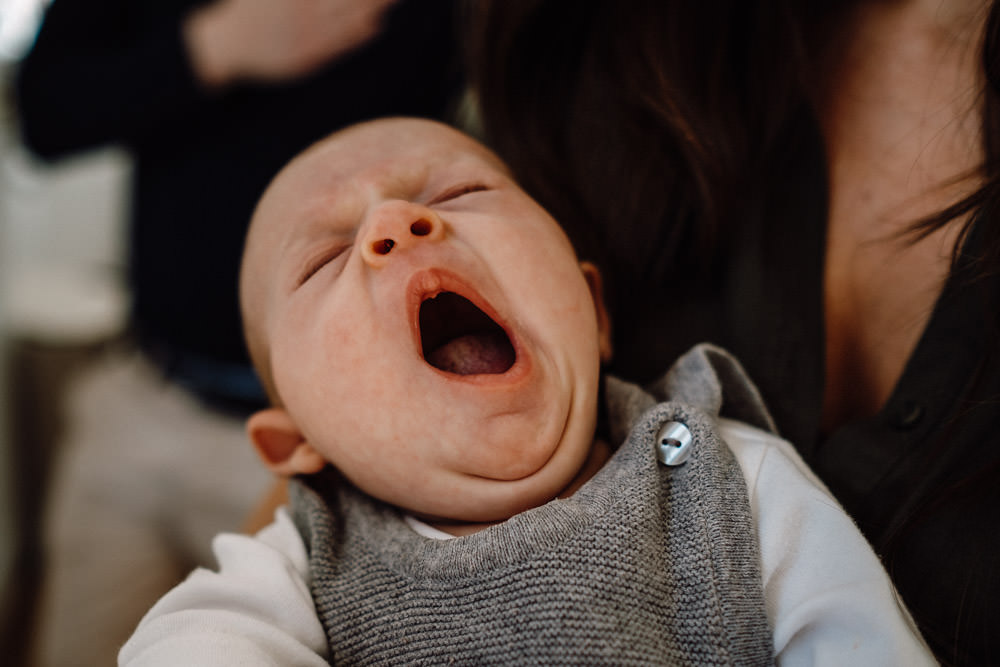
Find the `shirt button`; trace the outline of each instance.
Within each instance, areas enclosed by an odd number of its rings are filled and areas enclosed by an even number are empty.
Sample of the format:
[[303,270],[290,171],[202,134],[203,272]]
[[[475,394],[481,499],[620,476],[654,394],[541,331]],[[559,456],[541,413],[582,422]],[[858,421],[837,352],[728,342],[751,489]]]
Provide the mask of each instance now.
[[920,404],[912,400],[905,400],[897,411],[894,421],[894,425],[901,430],[906,430],[914,427],[921,421],[925,413],[925,408]]
[[676,466],[683,464],[689,457],[693,446],[693,438],[688,428],[680,422],[669,421],[662,426],[656,435],[657,458],[663,465]]

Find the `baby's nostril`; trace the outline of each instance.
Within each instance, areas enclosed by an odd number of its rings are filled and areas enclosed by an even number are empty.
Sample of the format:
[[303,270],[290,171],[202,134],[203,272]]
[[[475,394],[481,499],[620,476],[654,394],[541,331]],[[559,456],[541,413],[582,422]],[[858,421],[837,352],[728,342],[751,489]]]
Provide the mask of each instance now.
[[373,243],[372,248],[373,252],[380,255],[388,254],[396,243],[391,239],[383,239]]
[[410,229],[411,233],[416,236],[424,236],[430,234],[432,227],[431,223],[425,219],[419,219],[411,224]]

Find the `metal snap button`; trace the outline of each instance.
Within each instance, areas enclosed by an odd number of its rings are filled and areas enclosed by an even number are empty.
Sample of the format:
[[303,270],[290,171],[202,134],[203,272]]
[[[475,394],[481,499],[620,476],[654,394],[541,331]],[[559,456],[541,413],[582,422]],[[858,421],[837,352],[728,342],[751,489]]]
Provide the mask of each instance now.
[[895,415],[894,424],[898,429],[904,430],[912,428],[918,424],[924,416],[925,412],[925,408],[920,404],[912,400],[905,400]]
[[693,438],[688,428],[683,423],[671,421],[665,423],[658,432],[656,437],[657,457],[662,464],[670,466],[677,466],[682,464],[689,458],[693,445]]

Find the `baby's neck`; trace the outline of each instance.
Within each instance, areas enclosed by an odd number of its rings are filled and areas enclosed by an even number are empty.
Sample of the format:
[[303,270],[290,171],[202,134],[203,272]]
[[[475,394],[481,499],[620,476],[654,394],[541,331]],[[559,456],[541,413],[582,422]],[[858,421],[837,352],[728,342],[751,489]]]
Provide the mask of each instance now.
[[[611,449],[603,439],[597,438],[593,443],[588,457],[574,479],[555,497],[560,498],[566,498],[571,496],[600,470],[611,456]],[[503,522],[499,521],[477,523],[461,522],[450,522],[446,520],[427,520],[427,523],[437,529],[454,536],[464,536],[476,533],[488,527]]]

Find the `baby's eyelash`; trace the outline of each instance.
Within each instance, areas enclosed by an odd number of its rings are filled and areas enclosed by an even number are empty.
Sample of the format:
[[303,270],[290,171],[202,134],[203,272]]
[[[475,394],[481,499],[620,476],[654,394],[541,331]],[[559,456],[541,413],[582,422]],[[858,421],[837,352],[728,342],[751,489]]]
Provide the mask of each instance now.
[[486,185],[475,183],[470,184],[464,184],[448,190],[431,200],[428,205],[438,204],[455,199],[464,195],[475,192],[488,190],[489,189]]
[[314,261],[309,264],[306,269],[300,277],[297,283],[296,287],[300,287],[304,284],[314,275],[327,264],[335,259],[348,249],[349,246],[343,246],[332,249],[330,252],[322,255]]

